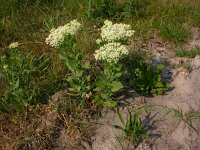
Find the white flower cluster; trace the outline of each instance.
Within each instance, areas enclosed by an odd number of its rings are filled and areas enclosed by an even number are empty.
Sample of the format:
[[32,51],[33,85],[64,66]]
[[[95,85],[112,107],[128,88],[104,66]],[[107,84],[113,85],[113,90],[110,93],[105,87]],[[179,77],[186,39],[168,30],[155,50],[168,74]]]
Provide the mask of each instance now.
[[14,42],[9,45],[9,49],[14,49],[19,47],[19,43],[18,42]]
[[111,21],[107,20],[104,22],[104,26],[101,29],[101,39],[97,39],[96,43],[99,45],[105,44],[99,48],[101,49],[96,50],[94,55],[96,60],[104,60],[108,62],[112,62],[117,63],[122,56],[124,55],[128,55],[128,51],[126,47],[126,46],[119,42],[123,42],[124,40],[128,40],[134,33],[136,31],[131,30],[131,26],[130,25],[119,23],[121,24],[113,24]]
[[96,50],[94,55],[96,60],[106,60],[108,62],[112,62],[117,63],[121,57],[121,56],[129,54],[128,53],[128,51],[125,45],[121,45],[121,43],[110,43],[106,44],[99,48],[101,49],[97,50]]
[[101,29],[101,37],[103,41],[108,42],[112,42],[122,40],[126,40],[132,36],[133,36],[133,35],[135,31],[133,30],[131,30],[131,26],[126,24],[118,23],[120,24],[113,24],[111,21],[107,20],[104,23],[104,24]]
[[47,42],[45,43],[53,47],[59,47],[62,43],[67,35],[75,35],[80,27],[82,25],[76,20],[74,20],[70,22],[63,26],[59,26],[57,29],[53,29],[50,31],[50,35],[47,37],[45,42]]

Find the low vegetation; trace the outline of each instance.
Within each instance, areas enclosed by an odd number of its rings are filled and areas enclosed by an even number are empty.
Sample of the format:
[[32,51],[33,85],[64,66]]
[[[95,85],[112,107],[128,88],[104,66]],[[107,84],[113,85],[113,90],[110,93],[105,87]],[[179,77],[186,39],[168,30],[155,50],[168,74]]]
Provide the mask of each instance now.
[[140,115],[139,113],[135,113],[133,116],[129,109],[128,114],[128,116],[126,122],[125,121],[125,120],[119,110],[120,109],[117,109],[117,113],[120,119],[120,120],[124,127],[118,126],[119,125],[114,125],[114,127],[123,131],[134,144],[134,145],[138,146],[137,145],[146,138],[148,137],[147,130],[147,128],[143,124],[141,120]]
[[194,58],[196,56],[200,55],[200,49],[198,48],[190,50],[182,49],[184,48],[178,48],[180,49],[176,49],[175,52],[176,56],[183,57]]
[[[134,48],[131,44],[135,39],[139,39],[143,42],[151,36],[152,32],[178,46],[186,41],[189,38],[191,26],[199,27],[200,13],[200,4],[195,1],[168,1],[154,0],[72,0],[67,1],[61,0],[2,0],[0,7],[0,118],[9,125],[13,123],[19,125],[27,120],[31,123],[36,117],[40,116],[38,107],[45,107],[50,112],[56,112],[59,119],[55,121],[60,128],[66,125],[69,121],[76,131],[82,131],[82,123],[91,119],[101,116],[101,112],[106,109],[111,110],[119,106],[118,96],[128,90],[133,90],[144,96],[150,96],[161,95],[169,89],[170,84],[165,82],[162,78],[163,64],[152,65],[152,57],[147,51]],[[133,144],[137,145],[148,137],[146,132],[147,128],[143,124],[141,120],[141,116],[139,112],[129,113],[126,123],[118,110],[118,114],[124,127],[114,125],[126,133]],[[184,57],[194,57],[200,54],[199,50],[187,51],[183,49],[179,49],[175,51],[177,56]],[[20,139],[25,137],[15,138],[14,136],[12,141],[7,143],[11,148],[23,149],[23,141],[20,146]],[[55,102],[50,100],[53,95],[64,90],[64,99],[59,99]],[[0,123],[4,132],[10,134],[13,129],[7,129],[3,123]],[[37,144],[31,147],[31,139],[26,146],[37,149]],[[30,115],[36,112],[35,117]]]

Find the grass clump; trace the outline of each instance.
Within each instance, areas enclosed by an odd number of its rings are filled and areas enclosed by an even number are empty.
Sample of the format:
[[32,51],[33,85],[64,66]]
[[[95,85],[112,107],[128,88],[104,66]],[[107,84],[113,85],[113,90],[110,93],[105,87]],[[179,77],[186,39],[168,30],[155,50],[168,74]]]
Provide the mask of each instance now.
[[143,124],[141,120],[140,115],[139,113],[135,113],[133,116],[129,109],[128,114],[128,116],[126,122],[125,120],[121,113],[120,113],[119,109],[117,109],[117,113],[121,122],[123,125],[123,127],[116,125],[114,125],[114,127],[123,131],[128,137],[134,145],[135,146],[136,146],[146,138],[148,137],[148,134],[145,132],[147,132],[147,128]]
[[178,44],[185,42],[187,40],[190,33],[190,30],[191,26],[195,25],[196,26],[198,21],[197,21],[199,9],[199,4],[195,5],[197,4],[187,1],[181,2],[177,1],[177,2],[168,1],[165,5],[161,5],[160,10],[162,10],[162,13],[158,13],[158,15],[153,22],[153,27],[159,29],[160,33],[160,35],[164,38],[172,41]]
[[165,21],[163,22],[159,25],[160,33],[161,36],[167,39],[171,39],[173,42],[177,43],[181,43],[185,42],[188,37],[189,33],[187,28],[185,27],[180,23],[174,20],[172,20],[162,19]]
[[146,0],[121,0],[123,1],[115,0],[104,0],[94,1],[90,0],[88,3],[87,15],[89,19],[90,18],[95,19],[97,22],[102,20],[103,19],[118,19],[120,20],[126,18],[133,17],[133,16],[137,18],[145,18],[149,11],[147,9],[150,4],[150,2]]
[[175,68],[181,68],[182,67],[189,71],[193,70],[192,69],[192,67],[190,63],[180,63],[176,65],[175,64]]
[[88,4],[89,5],[88,10],[88,14],[87,12],[89,19],[90,17],[94,18],[98,18],[103,19],[113,17],[115,16],[117,8],[116,0],[104,0],[94,1],[90,0]]
[[126,16],[124,17],[128,17],[135,16],[137,18],[145,18],[149,16],[149,9],[148,11],[149,7],[148,7],[151,3],[151,1],[147,0],[127,0],[126,2],[125,0],[123,7],[122,5],[123,13]]
[[194,127],[192,122],[195,120],[199,120],[199,116],[200,112],[199,111],[191,110],[185,113],[179,108],[168,108],[169,112],[167,113],[172,113],[174,116],[179,122],[179,123],[182,122],[189,126],[189,127],[198,133],[198,129],[195,127]]
[[199,48],[191,50],[187,50],[183,48],[179,48],[175,50],[175,55],[179,57],[184,57],[193,58],[198,55],[200,55],[200,49]]

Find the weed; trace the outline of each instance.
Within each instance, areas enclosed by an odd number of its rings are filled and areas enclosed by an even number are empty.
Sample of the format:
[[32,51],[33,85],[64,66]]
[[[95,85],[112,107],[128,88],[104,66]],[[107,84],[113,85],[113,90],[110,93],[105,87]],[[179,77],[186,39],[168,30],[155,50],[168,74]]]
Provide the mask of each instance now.
[[155,67],[150,65],[150,64],[145,62],[141,56],[134,56],[134,52],[133,54],[130,54],[126,60],[126,66],[129,74],[128,75],[128,79],[127,77],[128,82],[133,89],[143,94],[153,95],[154,94],[163,94],[163,92],[167,90],[170,86],[171,85],[167,84],[161,80],[161,76],[163,68],[163,65],[161,64]]
[[195,119],[193,118],[197,119],[199,116],[199,112],[192,111],[184,114],[181,109],[169,108],[168,107],[169,111],[169,112],[167,113],[172,112],[178,121],[181,122],[181,121],[185,123],[186,124],[195,131],[198,132],[198,130],[194,127],[192,123],[192,119]]
[[88,18],[92,18],[98,20],[96,21],[100,21],[103,19],[108,19],[112,18],[117,19],[122,19],[131,17],[135,16],[137,18],[144,18],[148,16],[149,12],[148,7],[150,3],[148,0],[128,0],[124,1],[112,0],[104,0],[94,1],[90,0],[88,3],[88,5],[87,14]]
[[159,14],[158,18],[156,18],[154,23],[152,25],[160,30],[160,35],[166,39],[168,39],[176,43],[177,44],[182,43],[186,41],[189,35],[189,31],[190,29],[189,25],[190,23],[186,17],[188,14],[192,15],[191,12],[192,9],[190,9],[191,4],[188,4],[184,2],[182,3],[168,2],[170,3],[167,5],[162,6],[162,14]]
[[160,23],[159,27],[160,31],[160,35],[165,38],[168,39],[169,39],[175,42],[176,43],[181,43],[185,41],[188,37],[189,33],[187,28],[185,27],[180,23],[174,19],[174,20],[170,18],[171,19],[167,18],[163,18],[163,22]]
[[[101,25],[103,19],[108,18],[111,20],[120,21],[127,23],[131,23],[136,31],[136,35],[139,39],[144,38],[149,39],[149,33],[151,33],[152,25],[156,29],[160,31],[160,35],[177,43],[182,43],[186,41],[189,34],[190,27],[195,26],[199,27],[200,13],[199,4],[195,1],[167,1],[165,2],[156,0],[74,0],[62,1],[64,0],[1,0],[0,11],[0,51],[5,51],[1,53],[0,69],[0,112],[11,113],[17,113],[29,110],[41,103],[47,103],[50,96],[64,87],[67,91],[65,99],[59,101],[57,107],[59,114],[64,115],[67,121],[73,118],[81,119],[89,115],[84,112],[86,106],[91,115],[103,106],[112,107],[118,105],[115,99],[116,93],[124,89],[123,78],[127,77],[128,86],[132,86],[135,90],[144,94],[161,94],[170,86],[161,81],[162,65],[153,67],[142,58],[138,57],[127,59],[125,63],[120,61],[116,64],[108,64],[102,61],[89,61],[94,58],[85,59],[85,55],[97,48],[94,42],[96,38],[98,29],[93,25]],[[84,24],[84,28],[75,40],[66,36],[66,45],[58,50],[59,59],[57,55],[43,54],[43,50],[54,51],[55,49],[48,48],[42,44],[35,45],[43,42],[46,35],[45,31],[50,31],[50,29],[65,23],[74,18],[76,18]],[[139,114],[132,115],[129,111],[129,116],[127,120],[127,126],[123,128],[126,132],[136,143],[144,138],[142,130],[143,128]],[[22,44],[23,50],[12,48],[12,51],[5,48],[12,41],[20,41],[20,43],[34,43],[32,44]],[[47,129],[43,129],[40,137],[41,149],[55,144],[51,140],[45,144],[46,140],[43,134]],[[188,52],[181,52],[181,56],[194,57],[200,54],[195,50],[189,54]],[[187,117],[182,114],[184,119],[189,118],[199,118],[199,113],[195,112],[191,112]],[[20,148],[27,148],[28,145],[35,144],[28,140],[22,141]],[[80,125],[72,122],[71,126],[75,126],[79,129]],[[136,127],[137,132],[130,126],[131,122]],[[24,49],[31,50],[31,52],[23,51]],[[39,50],[41,56],[36,54]],[[100,105],[100,107],[95,106]]]
[[30,52],[28,53],[23,52],[18,48],[13,48],[5,52],[5,53],[1,58],[1,64],[0,79],[3,84],[4,88],[2,91],[3,94],[0,101],[0,111],[9,113],[18,112],[22,112],[30,107],[30,105],[37,105],[37,102],[46,103],[48,96],[53,93],[60,87],[62,79],[59,79],[58,74],[56,76],[56,72],[53,74],[50,72],[52,65],[51,61],[51,57],[47,57],[45,54],[39,57]]
[[5,26],[5,19],[2,19],[0,22],[0,33],[4,33],[3,32],[5,29],[4,30]]
[[118,126],[119,125],[114,125],[114,127],[121,130],[129,137],[130,137],[131,140],[136,146],[143,140],[148,137],[148,134],[146,133],[147,129],[142,123],[139,113],[135,113],[133,116],[132,114],[129,110],[128,113],[128,120],[127,118],[126,123],[122,115],[119,110],[120,109],[117,109],[117,113],[121,122],[122,123],[124,127]]
[[97,87],[93,90],[96,91],[96,95],[95,98],[96,102],[99,102],[99,100],[103,101],[103,105],[110,107],[113,107],[117,105],[117,102],[113,101],[112,98],[115,94],[115,93],[123,88],[122,82],[119,80],[123,73],[122,66],[121,64],[117,64],[111,65],[108,63],[104,63],[104,68],[103,72],[99,72],[98,76],[97,77],[95,85]]
[[[80,25],[78,22],[74,21],[66,25],[58,28],[53,31],[46,40],[46,43],[59,49],[59,57],[65,62],[66,66],[70,71],[70,75],[66,79],[69,84],[70,88],[68,90],[75,96],[80,100],[80,103],[87,103],[92,101],[97,105],[102,105],[110,107],[114,107],[118,104],[112,100],[113,95],[118,91],[123,88],[122,84],[119,80],[122,74],[122,64],[117,63],[102,61],[102,65],[103,69],[100,69],[96,72],[92,72],[91,66],[84,63],[84,57],[80,50],[76,46],[77,41],[76,39],[75,32],[72,30],[76,29],[76,25]],[[110,48],[108,52],[113,50],[113,47]],[[65,31],[66,33],[60,33],[60,31]],[[118,60],[120,56],[117,56]],[[66,30],[61,29],[66,28]],[[112,58],[110,59],[114,59],[116,58]],[[73,31],[73,33],[70,32]]]
[[189,112],[188,115],[189,118],[200,120],[200,111],[197,111],[193,110]]
[[177,64],[175,67],[175,68],[179,68],[182,67],[188,70],[189,71],[193,70],[192,69],[192,65],[189,63],[179,63],[181,64]]
[[88,3],[88,17],[96,18],[96,17],[104,19],[107,18],[114,17],[114,16],[116,12],[116,0],[101,0],[95,1],[89,0]]
[[150,1],[148,0],[128,0],[126,1],[125,1],[123,6],[121,6],[123,9],[123,14],[130,16],[136,16],[138,18],[144,18],[148,16],[148,11],[147,9],[149,4],[150,6]]
[[200,55],[200,49],[199,48],[191,50],[187,50],[183,48],[179,48],[175,50],[175,55],[179,57],[186,57],[193,58],[198,55]]

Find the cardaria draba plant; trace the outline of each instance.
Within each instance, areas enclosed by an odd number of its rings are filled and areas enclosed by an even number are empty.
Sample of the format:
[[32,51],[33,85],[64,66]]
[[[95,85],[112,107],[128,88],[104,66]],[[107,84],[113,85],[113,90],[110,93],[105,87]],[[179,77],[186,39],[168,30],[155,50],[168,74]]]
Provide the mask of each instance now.
[[66,79],[68,82],[70,87],[68,89],[71,93],[71,95],[78,97],[79,100],[87,100],[87,102],[93,101],[97,105],[104,105],[110,107],[116,106],[118,104],[113,100],[114,94],[123,88],[120,78],[124,72],[122,66],[123,65],[119,63],[123,56],[128,55],[128,51],[125,44],[127,43],[128,39],[132,36],[134,32],[129,25],[123,24],[114,24],[110,21],[106,20],[104,25],[101,29],[101,38],[97,40],[99,45],[99,49],[95,51],[94,55],[97,62],[103,69],[97,69],[94,73],[89,69],[92,67],[84,65],[84,60],[81,51],[77,49],[76,44],[76,34],[80,27],[80,23],[74,20],[67,24],[56,29],[51,30],[50,35],[46,38],[46,43],[53,47],[59,49],[59,55],[62,60],[64,60],[67,67],[70,71],[70,75]]
[[51,31],[50,35],[46,38],[46,43],[53,47],[57,48],[59,51],[59,55],[60,59],[64,60],[65,63],[70,72],[69,74],[71,74],[66,79],[69,85],[68,91],[69,91],[71,96],[77,97],[81,102],[85,102],[81,100],[83,100],[87,99],[90,92],[90,75],[84,74],[86,72],[87,68],[84,64],[83,60],[83,56],[80,50],[77,49],[76,44],[77,43],[76,39],[76,35],[81,26],[81,25],[78,21],[74,20],[69,23],[63,26],[61,26],[56,29],[51,30]]
[[98,45],[99,43],[100,49],[96,50],[94,55],[96,60],[100,62],[101,63],[103,67],[103,71],[100,71],[97,75],[96,83],[96,87],[95,91],[97,92],[96,99],[96,100],[101,99],[103,100],[103,104],[107,105],[108,106],[116,106],[116,102],[112,100],[112,98],[116,92],[117,92],[123,88],[123,84],[120,80],[120,78],[125,71],[119,61],[125,56],[129,53],[125,45],[130,37],[132,36],[134,32],[129,25],[123,24],[113,24],[111,21],[107,20],[104,23],[103,27],[101,29],[101,38],[96,41]]

